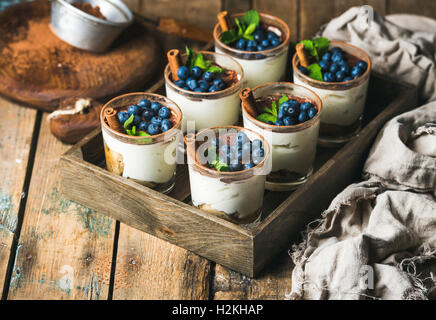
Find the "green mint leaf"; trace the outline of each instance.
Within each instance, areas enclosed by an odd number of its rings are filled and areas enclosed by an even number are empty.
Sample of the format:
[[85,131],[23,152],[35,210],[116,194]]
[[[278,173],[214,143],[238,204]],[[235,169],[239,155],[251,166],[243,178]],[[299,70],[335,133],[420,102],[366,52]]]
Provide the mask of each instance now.
[[266,106],[263,110],[264,113],[268,113],[272,115],[273,115],[273,113],[272,109],[266,108]]
[[132,129],[132,135],[136,136],[136,126],[133,126]]
[[129,135],[132,135],[132,130],[126,129],[126,133]]
[[315,46],[314,42],[310,39],[308,40],[304,40],[300,42],[304,44],[305,51],[311,56],[317,60],[315,61],[319,61],[319,58],[317,49]]
[[215,169],[220,172],[228,172],[230,171],[229,166],[225,163],[222,162],[218,160],[219,161],[215,161],[214,164]]
[[220,41],[224,43],[225,44],[230,44],[238,40],[240,40],[239,39],[238,35],[237,35],[235,30],[229,30],[224,32],[223,32],[221,36]]
[[243,17],[242,17],[241,21],[245,26],[249,26],[252,24],[256,25],[255,26],[255,27],[259,25],[260,21],[260,17],[257,11],[253,9],[248,11],[247,11]]
[[323,81],[323,76],[321,66],[320,68],[319,64],[315,63],[316,64],[312,64],[307,68],[310,72],[309,77],[319,81]]
[[187,60],[185,64],[185,65],[189,70],[194,66],[195,54],[193,50],[188,46],[186,46]]
[[144,131],[139,131],[137,134],[137,136],[145,136],[146,137],[151,135]]
[[251,35],[244,35],[243,38],[247,40],[254,40],[254,37]]
[[125,122],[123,126],[126,131],[126,133],[128,129],[131,124],[133,123],[134,119],[134,115],[132,114]]
[[289,97],[287,95],[283,95],[279,101],[278,104],[280,106],[285,102],[289,101]]
[[272,122],[276,122],[277,121],[277,117],[271,114],[267,113],[263,113],[257,117],[257,121],[258,120],[262,122],[266,123],[270,121]]
[[321,58],[324,54],[328,52],[330,45],[330,41],[329,39],[324,37],[322,37],[318,38],[312,39],[314,45],[317,50],[318,57]]
[[211,65],[207,70],[207,72],[216,73],[223,73],[224,71],[224,69],[219,67],[215,65]]
[[256,26],[256,24],[252,24],[254,23],[250,24],[244,32],[244,36],[248,36],[252,35],[255,30]]
[[202,69],[203,71],[209,69],[210,65],[211,67],[211,62],[207,60],[205,60],[202,54],[197,54],[197,55],[194,62],[194,66],[196,66]]
[[238,40],[239,39],[243,36],[244,32],[244,30],[240,22],[237,18],[235,18],[235,22],[237,26],[238,30],[237,33]]
[[272,110],[272,114],[276,117],[277,117],[278,111],[277,102],[275,101],[273,101],[271,109]]

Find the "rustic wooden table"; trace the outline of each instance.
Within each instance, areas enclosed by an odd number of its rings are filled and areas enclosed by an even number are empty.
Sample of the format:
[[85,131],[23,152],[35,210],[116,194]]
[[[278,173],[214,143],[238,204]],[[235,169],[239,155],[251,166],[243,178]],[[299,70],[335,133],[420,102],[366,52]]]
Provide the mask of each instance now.
[[0,132],[4,133],[0,139],[0,288],[4,288],[2,299],[283,299],[290,290],[292,263],[286,251],[279,257],[256,279],[248,278],[171,244],[122,224],[63,197],[60,188],[59,156],[70,148],[51,135],[46,113],[23,107],[0,97]]

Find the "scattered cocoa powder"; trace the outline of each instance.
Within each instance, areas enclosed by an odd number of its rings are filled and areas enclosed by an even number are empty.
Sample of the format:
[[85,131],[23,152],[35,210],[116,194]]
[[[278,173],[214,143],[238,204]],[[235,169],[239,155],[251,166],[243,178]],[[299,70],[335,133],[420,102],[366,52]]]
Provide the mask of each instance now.
[[74,6],[75,7],[84,12],[93,16],[101,19],[106,20],[106,17],[101,13],[100,8],[99,6],[94,7],[89,3],[79,2],[73,4]]

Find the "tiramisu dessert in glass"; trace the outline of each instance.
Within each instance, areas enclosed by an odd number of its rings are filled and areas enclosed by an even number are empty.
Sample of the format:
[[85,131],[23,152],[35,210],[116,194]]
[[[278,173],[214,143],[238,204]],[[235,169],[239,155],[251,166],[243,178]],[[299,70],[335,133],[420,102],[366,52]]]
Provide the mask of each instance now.
[[371,62],[367,53],[361,49],[347,43],[338,41],[330,41],[325,38],[317,38],[303,41],[297,45],[297,52],[293,59],[293,68],[294,82],[309,88],[319,95],[323,103],[324,111],[321,118],[320,136],[319,143],[323,146],[332,147],[340,145],[355,137],[360,130],[366,100],[371,68]]
[[228,126],[230,127],[215,127],[201,131],[197,134],[188,134],[185,138],[187,148],[191,193],[192,202],[198,208],[238,224],[251,224],[259,221],[262,209],[265,184],[265,178],[270,169],[269,154],[269,147],[262,136],[250,130],[239,127]]
[[252,88],[263,83],[283,81],[285,77],[290,39],[290,30],[286,23],[282,20],[273,16],[261,13],[260,14],[255,10],[251,10],[245,13],[230,15],[225,11],[218,14],[218,23],[215,27],[213,32],[216,52],[228,54],[241,64],[244,71],[244,80],[243,87],[248,87]]
[[183,112],[182,128],[183,132],[190,131],[198,131],[213,126],[233,125],[238,122],[240,111],[240,105],[239,94],[242,88],[242,79],[244,75],[242,68],[236,61],[229,56],[210,52],[195,52],[187,47],[185,54],[181,55],[177,49],[168,51],[168,57],[169,63],[165,70],[166,96],[177,103]]
[[143,185],[167,194],[174,186],[176,167],[176,152],[181,134],[180,128],[182,116],[181,110],[174,102],[164,96],[148,93],[131,93],[114,98],[103,107],[101,113],[101,121],[107,169],[116,174],[133,180]]
[[290,83],[272,83],[258,86],[252,90],[244,89],[241,93],[244,127],[252,130],[265,137],[271,146],[272,168],[267,178],[266,189],[273,191],[289,191],[306,182],[313,170],[313,163],[315,159],[320,121],[323,109],[321,100],[314,92],[304,87]]

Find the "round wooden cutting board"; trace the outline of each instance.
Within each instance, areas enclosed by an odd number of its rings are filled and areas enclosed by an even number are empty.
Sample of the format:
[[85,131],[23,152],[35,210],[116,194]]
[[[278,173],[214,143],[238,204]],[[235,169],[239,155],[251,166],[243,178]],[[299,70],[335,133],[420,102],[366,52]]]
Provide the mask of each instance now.
[[78,96],[99,99],[105,99],[123,92],[142,89],[148,80],[152,77],[160,63],[162,56],[154,36],[141,26],[136,24],[130,27],[120,36],[108,51],[102,54],[91,53],[72,47],[55,36],[50,29],[50,3],[46,0],[38,0],[34,2],[24,3],[10,8],[0,14],[0,94],[42,110],[49,111],[56,109],[60,101],[69,98]]

